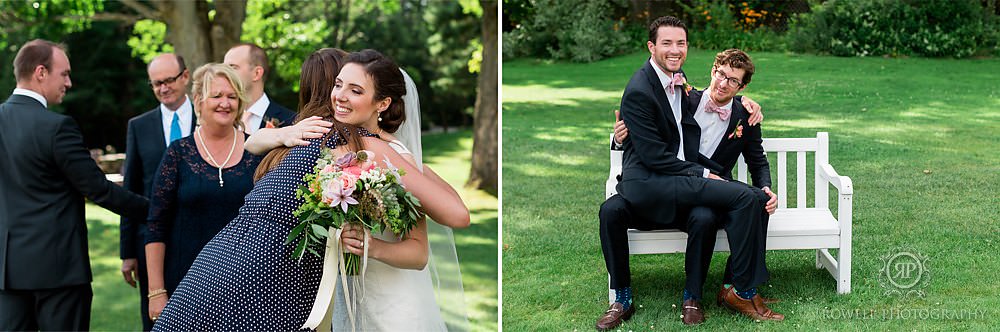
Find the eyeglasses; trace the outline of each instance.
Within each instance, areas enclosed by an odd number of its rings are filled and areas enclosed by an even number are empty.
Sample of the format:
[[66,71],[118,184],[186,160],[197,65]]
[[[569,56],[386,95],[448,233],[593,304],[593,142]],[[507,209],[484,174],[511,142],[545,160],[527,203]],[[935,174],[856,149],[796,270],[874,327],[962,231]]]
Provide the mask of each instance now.
[[166,84],[171,84],[175,82],[185,71],[187,69],[182,69],[176,76],[162,80],[155,80],[149,81],[149,85],[153,88],[158,88],[163,85]]
[[733,77],[728,76],[719,69],[714,69],[714,77],[717,79],[726,83],[732,88],[737,88],[742,86],[742,81]]

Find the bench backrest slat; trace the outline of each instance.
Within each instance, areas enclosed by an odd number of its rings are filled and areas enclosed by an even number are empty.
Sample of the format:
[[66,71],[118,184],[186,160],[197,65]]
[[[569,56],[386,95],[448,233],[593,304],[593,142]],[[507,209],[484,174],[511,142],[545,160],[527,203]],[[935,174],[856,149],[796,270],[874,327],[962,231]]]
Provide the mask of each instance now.
[[[788,172],[787,152],[796,152],[795,164],[796,195],[795,208],[806,208],[808,190],[807,165],[808,153],[813,152],[814,185],[815,208],[828,208],[828,183],[818,176],[821,166],[829,163],[828,154],[828,134],[824,132],[818,132],[815,138],[765,138],[762,143],[766,153],[777,153],[776,164],[772,163],[771,167],[776,169],[776,173],[772,180],[772,186],[776,186],[776,193],[779,198],[778,208],[788,208],[788,198],[787,183],[791,178]],[[606,185],[606,196],[609,197],[615,193],[616,176],[621,173],[622,151],[611,151],[610,172]],[[739,156],[735,178],[743,183],[749,183],[747,166],[743,157]]]

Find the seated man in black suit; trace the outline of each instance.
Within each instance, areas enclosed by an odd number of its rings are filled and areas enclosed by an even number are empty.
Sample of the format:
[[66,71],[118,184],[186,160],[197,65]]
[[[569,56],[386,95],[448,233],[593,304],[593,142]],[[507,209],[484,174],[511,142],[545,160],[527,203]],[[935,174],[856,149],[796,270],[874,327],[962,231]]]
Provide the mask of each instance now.
[[[691,96],[678,70],[686,58],[687,34],[683,22],[673,17],[661,17],[651,24],[648,46],[652,55],[649,62],[633,76],[622,98],[622,117],[632,134],[624,142],[623,174],[618,186],[618,193],[603,204],[600,213],[602,247],[616,300],[595,325],[601,330],[614,328],[633,314],[626,230],[632,228],[647,230],[675,228],[689,231],[688,256],[702,254],[705,247],[711,252],[714,242],[709,245],[703,243],[709,238],[714,241],[715,226],[697,228],[702,234],[690,234],[692,221],[715,220],[715,213],[732,222],[725,223],[733,253],[732,270],[734,287],[741,294],[735,298],[726,298],[734,309],[757,319],[780,320],[784,317],[768,309],[755,289],[769,278],[763,261],[763,222],[761,218],[765,205],[771,205],[774,198],[762,190],[737,182],[724,181],[719,175],[719,171],[695,162],[710,159],[699,158],[702,128],[693,115],[698,103],[691,104],[699,95]],[[685,323],[696,324],[702,321],[700,304],[694,302],[701,286],[685,295]],[[715,101],[732,103],[732,96],[741,89],[726,89],[729,98]],[[699,264],[692,264],[689,258],[687,271],[696,273],[702,270]],[[695,277],[688,280],[695,281],[703,278]]]
[[63,46],[37,38],[23,45],[13,61],[17,86],[10,98],[0,106],[0,191],[0,331],[23,330],[89,330],[92,290],[90,284],[92,278],[88,250],[87,226],[85,220],[85,197],[97,204],[116,213],[143,220],[149,207],[146,199],[108,181],[86,148],[78,125],[71,117],[47,110],[48,106],[58,104],[71,86],[69,61]]
[[261,128],[270,127],[282,127],[291,125],[294,120],[296,113],[270,100],[264,91],[264,87],[267,76],[270,72],[269,62],[265,51],[257,45],[250,43],[241,43],[229,49],[224,58],[224,63],[236,70],[245,86],[250,105],[245,111],[243,120],[246,133],[251,135]]
[[[732,181],[731,174],[741,154],[747,162],[753,185],[771,196],[761,216],[763,233],[759,234],[761,242],[766,239],[767,219],[776,209],[776,196],[770,189],[769,164],[763,151],[760,126],[750,126],[750,114],[739,102],[743,98],[734,95],[744,90],[749,83],[754,72],[754,66],[748,55],[737,49],[730,49],[717,54],[711,72],[712,81],[710,87],[703,91],[691,90],[689,104],[701,129],[701,140],[699,144],[699,163],[728,181]],[[689,235],[685,266],[687,280],[684,292],[683,322],[692,324],[702,323],[704,315],[701,308],[702,290],[711,260],[716,239],[715,232],[727,222],[719,212],[705,207],[695,207],[689,213],[685,230]],[[627,204],[619,196],[612,196],[601,211],[620,216],[628,215]],[[722,287],[716,299],[721,301],[732,286],[731,256],[727,263]],[[627,137],[627,130],[621,120],[615,123],[615,144]],[[765,251],[761,250],[756,253],[762,262]],[[775,301],[764,298],[765,302]]]

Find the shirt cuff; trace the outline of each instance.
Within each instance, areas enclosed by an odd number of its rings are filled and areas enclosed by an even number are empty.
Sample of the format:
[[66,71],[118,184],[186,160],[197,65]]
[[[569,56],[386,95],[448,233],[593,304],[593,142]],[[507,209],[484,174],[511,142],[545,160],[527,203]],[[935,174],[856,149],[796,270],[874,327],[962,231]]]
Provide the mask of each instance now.
[[708,178],[710,173],[710,170],[708,168],[704,168],[703,171],[703,176],[704,178]]
[[612,143],[614,147],[615,150],[621,150],[623,148],[623,144],[620,144],[616,142],[612,139]]

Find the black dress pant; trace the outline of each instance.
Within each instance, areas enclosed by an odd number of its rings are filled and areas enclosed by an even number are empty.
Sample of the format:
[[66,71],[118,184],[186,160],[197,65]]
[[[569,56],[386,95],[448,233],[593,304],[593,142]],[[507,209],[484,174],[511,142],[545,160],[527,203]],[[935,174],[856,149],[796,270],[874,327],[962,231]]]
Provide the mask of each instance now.
[[92,295],[93,295],[90,283],[81,285],[39,290],[0,290],[0,331],[89,331]]
[[[600,236],[607,269],[611,277],[610,288],[630,287],[630,278],[627,230],[631,228],[642,230],[679,229],[688,233],[685,261],[686,283],[685,288],[700,299],[716,241],[716,232],[720,225],[727,230],[731,252],[726,272],[739,291],[755,287],[765,282],[769,277],[763,258],[765,253],[766,223],[760,219],[765,213],[763,207],[769,197],[760,190],[738,182],[730,182],[722,186],[706,186],[705,193],[691,194],[677,200],[681,203],[676,219],[670,224],[662,224],[640,218],[625,199],[618,195],[614,195],[602,204],[600,212]],[[716,207],[689,205],[699,201]]]

